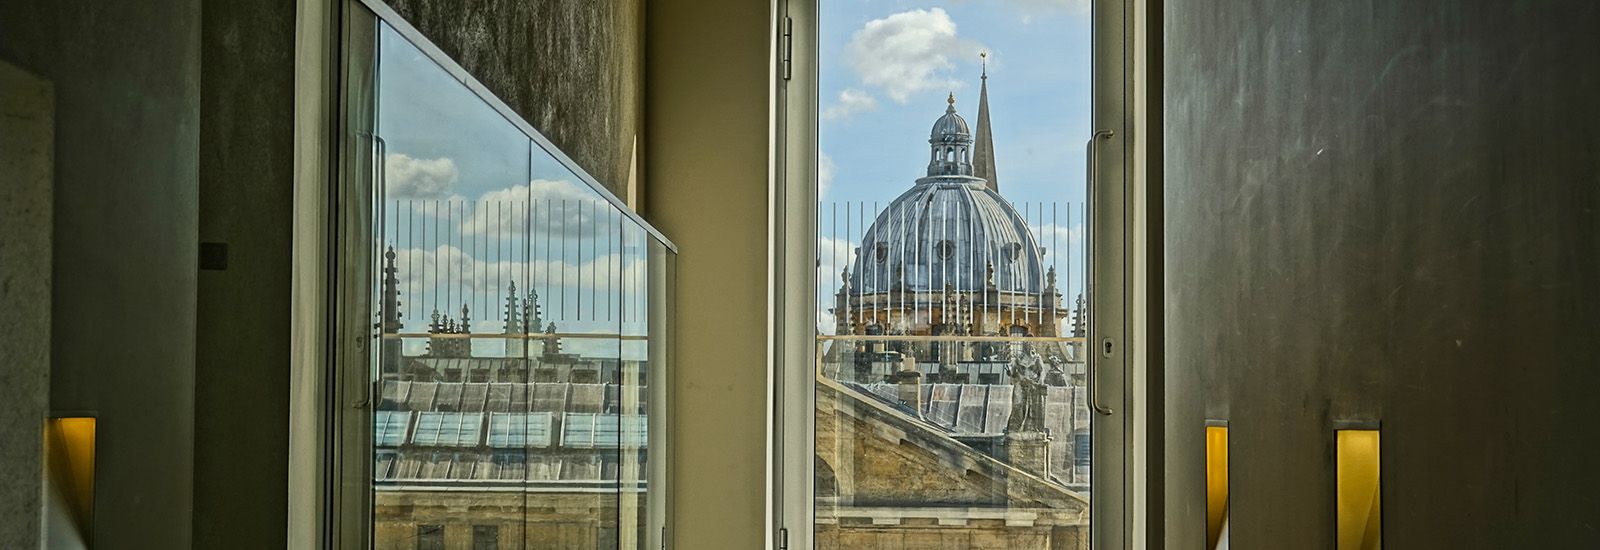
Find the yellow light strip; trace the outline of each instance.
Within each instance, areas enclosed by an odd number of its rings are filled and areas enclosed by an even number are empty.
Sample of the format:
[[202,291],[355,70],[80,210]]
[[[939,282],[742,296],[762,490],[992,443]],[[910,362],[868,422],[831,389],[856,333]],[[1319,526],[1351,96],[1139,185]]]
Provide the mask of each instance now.
[[[96,443],[96,419],[92,417],[62,417],[47,419],[45,426],[47,471],[50,493],[51,507],[64,512],[67,525],[49,525],[50,541],[78,540],[86,544],[91,543],[95,477]],[[51,517],[60,517],[52,512]]]
[[1229,502],[1229,452],[1228,427],[1224,425],[1205,426],[1206,509],[1207,529],[1207,548],[1213,550],[1226,547],[1223,535],[1228,522]]
[[1380,432],[1375,429],[1344,429],[1336,431],[1336,500],[1337,520],[1336,547],[1340,550],[1381,550],[1381,533]]

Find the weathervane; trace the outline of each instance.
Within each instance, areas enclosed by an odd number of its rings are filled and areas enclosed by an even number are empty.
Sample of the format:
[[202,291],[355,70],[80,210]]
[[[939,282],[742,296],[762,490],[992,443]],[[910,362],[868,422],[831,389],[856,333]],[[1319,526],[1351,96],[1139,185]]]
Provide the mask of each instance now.
[[987,78],[986,65],[987,51],[980,51],[980,53],[982,72],[981,78],[985,79]]

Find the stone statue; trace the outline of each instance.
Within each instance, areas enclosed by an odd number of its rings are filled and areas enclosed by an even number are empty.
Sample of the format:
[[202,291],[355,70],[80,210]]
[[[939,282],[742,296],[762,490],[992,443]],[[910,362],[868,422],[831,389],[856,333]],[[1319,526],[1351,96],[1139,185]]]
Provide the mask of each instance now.
[[1048,361],[1050,368],[1045,377],[1045,383],[1048,386],[1061,387],[1069,386],[1069,382],[1065,372],[1062,366],[1063,360],[1058,356],[1052,355]]
[[1013,357],[1007,369],[1013,388],[1013,405],[1012,412],[1007,428],[1007,433],[1041,433],[1045,431],[1045,405],[1047,390],[1043,376],[1044,359],[1029,344],[1024,352]]

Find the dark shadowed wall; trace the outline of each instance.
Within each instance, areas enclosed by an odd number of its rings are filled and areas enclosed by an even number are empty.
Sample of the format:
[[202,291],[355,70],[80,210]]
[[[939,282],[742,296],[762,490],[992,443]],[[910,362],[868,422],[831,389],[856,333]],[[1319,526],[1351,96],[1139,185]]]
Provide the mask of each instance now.
[[134,0],[115,2],[10,0],[0,3],[0,56],[52,82],[55,90],[54,236],[52,273],[50,406],[56,411],[90,411],[98,416],[93,539],[99,548],[188,548],[190,542],[194,407],[197,181],[200,104],[200,9],[199,0]]
[[1252,0],[1226,3],[1167,0],[1165,60],[1167,495],[1165,529],[1169,548],[1201,548],[1205,538],[1202,425],[1207,417],[1231,421],[1231,535],[1235,548],[1333,548],[1332,422],[1345,419],[1382,421],[1384,546],[1398,548],[1575,548],[1600,546],[1600,421],[1600,110],[1599,5],[1585,1],[1509,2]]
[[283,547],[285,543],[288,433],[288,409],[293,141],[294,31],[295,3],[281,0],[202,0],[199,171],[199,241],[227,245],[227,269],[201,269],[198,281],[195,364],[194,543],[195,548]]
[[617,196],[630,201],[629,179],[635,162],[635,147],[641,137],[643,98],[643,0],[392,0],[388,4]]

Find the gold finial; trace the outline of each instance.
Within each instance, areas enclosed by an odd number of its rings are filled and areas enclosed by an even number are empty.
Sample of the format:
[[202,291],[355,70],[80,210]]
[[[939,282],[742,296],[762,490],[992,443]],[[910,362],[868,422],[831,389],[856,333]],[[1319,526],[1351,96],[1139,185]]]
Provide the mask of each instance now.
[[949,95],[947,101],[948,104],[954,106],[952,105],[956,102],[955,101],[953,94],[953,90]]

